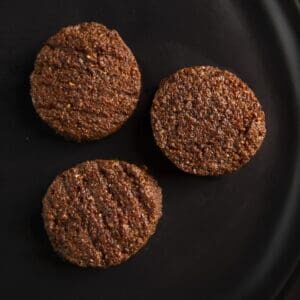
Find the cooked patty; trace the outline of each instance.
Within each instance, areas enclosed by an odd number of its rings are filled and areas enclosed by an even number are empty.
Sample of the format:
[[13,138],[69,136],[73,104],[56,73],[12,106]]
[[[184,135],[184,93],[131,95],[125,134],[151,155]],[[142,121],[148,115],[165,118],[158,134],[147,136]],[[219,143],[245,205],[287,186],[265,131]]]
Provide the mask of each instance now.
[[97,23],[91,22],[63,28],[56,34],[49,39],[39,53],[35,62],[34,70],[31,76],[31,94],[34,107],[41,119],[54,129],[58,133],[71,140],[82,141],[100,139],[111,134],[120,128],[132,114],[138,102],[141,86],[141,75],[135,57],[117,32]]
[[128,259],[144,246],[148,240],[155,232],[158,221],[162,214],[162,192],[156,181],[143,169],[123,161],[107,160],[95,160],[85,162],[65,171],[56,177],[50,186],[43,200],[43,216],[45,227],[54,250],[68,261],[82,267],[107,267],[120,264]]
[[153,133],[157,144],[168,158],[180,169],[186,172],[199,175],[219,175],[235,171],[248,162],[255,154],[261,145],[266,133],[265,116],[261,106],[254,93],[244,82],[231,72],[210,66],[200,66],[181,69],[166,79],[162,81],[153,101],[151,112],[151,118]]

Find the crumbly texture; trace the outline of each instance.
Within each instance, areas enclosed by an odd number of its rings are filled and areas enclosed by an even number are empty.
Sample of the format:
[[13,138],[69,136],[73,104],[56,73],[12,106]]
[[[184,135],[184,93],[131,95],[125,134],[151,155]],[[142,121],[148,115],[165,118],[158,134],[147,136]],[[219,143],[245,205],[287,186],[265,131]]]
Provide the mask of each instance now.
[[138,102],[141,86],[141,76],[135,57],[115,30],[110,30],[103,25],[92,22],[67,27],[62,29],[48,40],[37,56],[33,72],[31,76],[31,94],[34,107],[39,116],[58,133],[69,139],[80,141],[100,139],[111,134],[120,128],[132,114]]
[[70,262],[82,267],[107,267],[120,264],[125,261],[139,250],[155,232],[158,221],[162,214],[162,192],[156,181],[144,170],[132,164],[120,161],[108,160],[95,160],[85,162],[65,171],[55,179],[48,189],[43,201],[43,217],[46,230],[55,251]]
[[266,133],[265,116],[261,106],[253,92],[244,82],[231,72],[210,66],[202,66],[200,67],[191,67],[182,69],[161,82],[160,86],[155,95],[151,111],[151,119],[154,136],[157,144],[165,154],[177,167],[186,172],[199,175],[220,175],[237,170],[251,159],[260,147]]

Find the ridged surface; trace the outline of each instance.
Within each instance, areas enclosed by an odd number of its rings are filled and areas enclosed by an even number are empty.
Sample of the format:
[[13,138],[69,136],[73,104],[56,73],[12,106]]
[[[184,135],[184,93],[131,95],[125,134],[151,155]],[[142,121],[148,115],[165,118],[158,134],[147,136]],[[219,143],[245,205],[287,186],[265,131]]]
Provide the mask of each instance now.
[[62,256],[69,261],[80,266],[106,267],[118,264],[126,260],[141,248],[155,231],[157,223],[162,213],[162,197],[161,190],[156,182],[146,171],[126,162],[109,160],[96,160],[82,163],[64,172],[55,179],[49,188],[43,200],[43,216],[46,229],[54,249]]

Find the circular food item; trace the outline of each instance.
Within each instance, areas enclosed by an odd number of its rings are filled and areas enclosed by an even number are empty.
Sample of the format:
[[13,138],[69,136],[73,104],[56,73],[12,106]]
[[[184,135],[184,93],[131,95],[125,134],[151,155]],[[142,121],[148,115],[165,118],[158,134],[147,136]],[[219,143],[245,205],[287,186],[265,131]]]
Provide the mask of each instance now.
[[141,86],[141,76],[135,57],[119,35],[116,30],[110,30],[103,25],[92,22],[66,27],[62,29],[48,40],[37,56],[31,78],[31,93],[33,105],[40,118],[57,132],[65,137],[79,142],[90,140],[100,139],[111,134],[119,129],[133,113],[139,98]]
[[202,175],[219,175],[235,171],[248,162],[260,147],[266,133],[265,116],[261,106],[253,92],[244,82],[231,72],[210,66],[200,66],[181,69],[166,79],[162,81],[153,101],[151,112],[151,120],[154,137],[157,144],[168,158],[180,169],[191,174]]
[[162,192],[156,181],[144,170],[134,165],[122,161],[106,160],[95,160],[81,163],[57,176],[50,186],[43,200],[43,216],[45,227],[54,250],[68,261],[82,267],[107,267],[120,264],[125,261],[139,250],[155,232],[158,221],[162,214]]

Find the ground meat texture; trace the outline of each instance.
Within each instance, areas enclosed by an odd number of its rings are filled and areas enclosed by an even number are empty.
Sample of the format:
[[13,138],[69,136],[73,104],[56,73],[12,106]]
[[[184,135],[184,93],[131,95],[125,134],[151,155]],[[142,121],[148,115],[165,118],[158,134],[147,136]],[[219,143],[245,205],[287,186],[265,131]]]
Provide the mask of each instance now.
[[138,102],[141,86],[141,75],[135,57],[115,30],[110,30],[103,25],[96,23],[83,23],[75,26],[70,26],[62,29],[48,40],[37,56],[31,78],[31,91],[32,101],[36,111],[41,118],[58,133],[69,139],[80,141],[100,139],[111,134],[120,128],[132,114]]
[[153,101],[151,112],[151,118],[153,133],[157,144],[163,152],[177,167],[186,172],[199,175],[219,175],[235,171],[248,162],[260,147],[266,133],[265,116],[261,106],[253,92],[244,82],[231,72],[210,66],[200,66],[181,69],[166,79],[162,81]]
[[120,161],[108,160],[96,160],[85,162],[65,171],[57,177],[50,186],[43,200],[43,216],[45,227],[53,247],[57,253],[70,262],[82,267],[107,267],[120,264],[125,261],[139,250],[155,232],[158,221],[162,214],[162,192],[156,181],[144,170],[132,164]]

